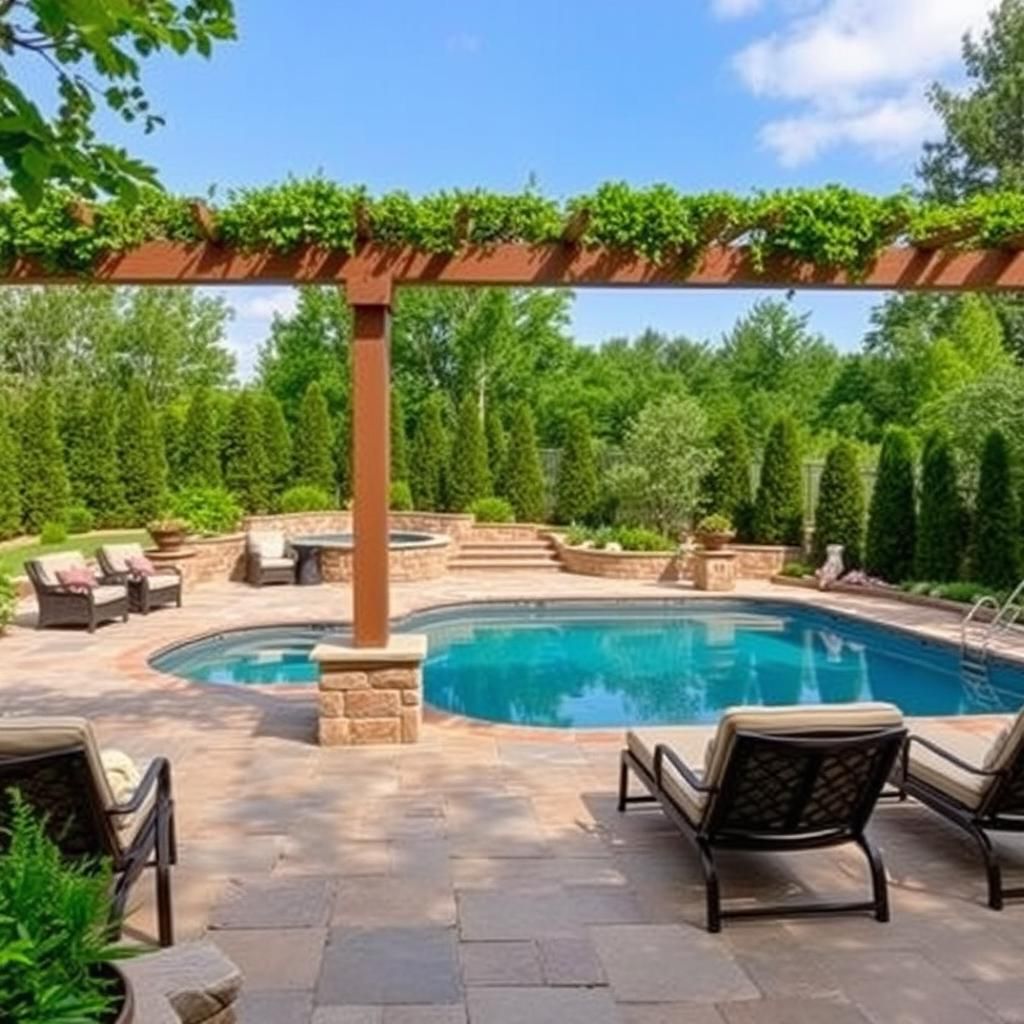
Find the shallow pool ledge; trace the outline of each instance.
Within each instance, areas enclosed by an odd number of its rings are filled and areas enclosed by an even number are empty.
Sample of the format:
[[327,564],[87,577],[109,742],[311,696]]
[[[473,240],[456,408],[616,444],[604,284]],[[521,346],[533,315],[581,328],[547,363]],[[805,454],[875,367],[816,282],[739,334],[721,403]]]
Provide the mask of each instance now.
[[355,647],[351,637],[344,636],[317,645],[309,657],[320,666],[318,702],[318,740],[324,746],[414,743],[418,741],[422,717],[422,666],[427,654],[427,636],[422,634],[396,634],[382,647]]

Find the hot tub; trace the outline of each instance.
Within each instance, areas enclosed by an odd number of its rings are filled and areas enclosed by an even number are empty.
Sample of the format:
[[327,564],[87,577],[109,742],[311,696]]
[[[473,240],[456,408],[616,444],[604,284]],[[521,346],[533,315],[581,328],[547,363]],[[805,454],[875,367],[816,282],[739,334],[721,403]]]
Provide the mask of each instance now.
[[[392,580],[407,581],[434,579],[446,574],[451,538],[444,534],[392,530],[389,534],[389,575]],[[352,579],[354,536],[350,531],[296,536],[288,541],[299,555],[299,583],[346,582]]]

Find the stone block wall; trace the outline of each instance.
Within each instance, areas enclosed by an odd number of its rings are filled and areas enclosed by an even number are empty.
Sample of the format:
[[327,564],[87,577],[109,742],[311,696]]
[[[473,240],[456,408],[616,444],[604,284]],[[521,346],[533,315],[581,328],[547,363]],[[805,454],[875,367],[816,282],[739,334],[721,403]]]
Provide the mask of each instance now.
[[[439,578],[446,573],[451,544],[449,538],[443,538],[439,543],[407,548],[393,548],[389,550],[389,576],[392,581],[407,582]],[[349,582],[353,577],[353,551],[327,548],[322,551],[321,562],[324,579],[329,582]]]
[[497,543],[523,541],[534,541],[542,538],[550,528],[526,523],[474,523],[468,540],[475,543]]

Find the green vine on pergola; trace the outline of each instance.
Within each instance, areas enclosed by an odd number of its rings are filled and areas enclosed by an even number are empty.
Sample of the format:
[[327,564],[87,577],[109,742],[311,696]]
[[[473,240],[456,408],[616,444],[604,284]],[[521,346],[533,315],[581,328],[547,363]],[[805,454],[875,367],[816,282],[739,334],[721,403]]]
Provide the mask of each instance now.
[[664,184],[638,188],[611,182],[561,203],[530,190],[517,194],[498,194],[479,190],[442,192],[416,197],[400,191],[373,197],[366,189],[317,178],[231,191],[221,205],[148,189],[133,206],[116,200],[93,205],[55,189],[32,209],[13,197],[0,202],[0,272],[20,259],[38,263],[48,273],[88,274],[99,258],[160,240],[188,243],[215,242],[244,251],[286,253],[310,245],[351,254],[361,242],[407,247],[428,253],[451,254],[465,247],[505,243],[594,245],[663,265],[692,266],[710,245],[747,245],[758,268],[770,257],[782,257],[862,277],[882,250],[897,243],[924,249],[1024,248],[1024,193],[1000,192],[977,197],[956,206],[921,202],[906,193],[879,197],[835,185],[737,195],[721,192],[684,194]]

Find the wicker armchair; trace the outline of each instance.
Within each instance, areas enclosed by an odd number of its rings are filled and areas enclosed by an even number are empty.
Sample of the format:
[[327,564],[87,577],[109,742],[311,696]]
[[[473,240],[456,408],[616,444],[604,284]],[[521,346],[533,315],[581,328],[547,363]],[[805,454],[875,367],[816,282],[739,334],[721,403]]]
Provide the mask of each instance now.
[[247,578],[250,585],[259,586],[270,583],[294,583],[296,571],[296,555],[283,533],[272,531],[250,531],[247,535]]
[[10,803],[2,794],[15,787],[31,807],[44,818],[47,831],[67,857],[108,858],[115,874],[110,929],[118,935],[129,891],[146,867],[155,867],[159,939],[161,946],[173,944],[170,868],[177,860],[170,764],[165,758],[155,758],[141,774],[129,757],[118,751],[100,750],[89,722],[81,718],[0,716],[0,845],[4,842]]
[[153,608],[161,605],[174,604],[179,608],[182,604],[182,572],[175,566],[161,567],[161,573],[148,576],[134,574],[129,567],[127,559],[145,556],[141,545],[134,543],[103,545],[97,551],[97,561],[106,578],[126,586],[128,590],[131,610],[146,615]]
[[[705,879],[708,931],[719,932],[724,917],[777,916],[872,911],[878,921],[889,921],[887,886],[881,858],[864,831],[906,736],[899,709],[886,703],[781,707],[736,707],[726,710],[706,754],[704,772],[692,770],[674,749],[686,733],[671,729],[630,730],[620,761],[619,811],[638,803],[657,803],[672,822],[696,842]],[[836,846],[855,843],[865,855],[871,873],[872,899],[846,902],[790,902],[769,906],[723,908],[713,851],[720,849],[784,852]],[[630,772],[643,784],[649,795],[630,796],[628,786]]]
[[44,556],[26,561],[25,569],[34,589],[38,605],[37,629],[53,625],[85,625],[91,634],[99,623],[119,618],[126,622],[129,614],[129,595],[125,586],[101,577],[95,587],[87,591],[75,591],[61,585],[56,573],[73,568],[89,569],[81,552],[73,551]]

